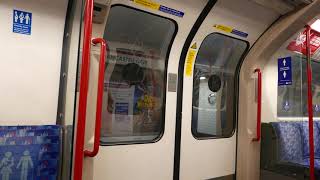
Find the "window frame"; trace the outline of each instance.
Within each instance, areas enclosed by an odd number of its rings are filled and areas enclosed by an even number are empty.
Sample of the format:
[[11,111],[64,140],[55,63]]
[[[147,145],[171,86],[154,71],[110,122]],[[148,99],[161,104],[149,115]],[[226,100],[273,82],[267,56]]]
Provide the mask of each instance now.
[[[239,61],[237,65],[235,70],[234,81],[234,94],[233,96],[234,100],[233,107],[235,112],[233,114],[233,127],[232,131],[230,135],[216,136],[209,136],[199,135],[202,134],[197,132],[197,126],[193,126],[199,121],[197,120],[196,122],[193,118],[194,113],[193,112],[192,107],[191,108],[192,113],[191,118],[191,133],[193,137],[197,140],[206,140],[219,139],[223,139],[233,137],[237,129],[238,116],[239,100],[239,80],[241,68],[247,54],[248,54],[250,47],[250,43],[247,41],[243,39],[237,38],[223,33],[217,32],[213,32],[206,35],[206,36],[202,41],[198,50],[198,52],[201,48],[203,44],[203,43],[209,36],[214,35],[220,35],[226,37],[243,42],[247,45],[244,51],[240,57],[239,56]],[[197,59],[199,54],[197,52],[197,55],[194,62],[193,72],[194,72],[196,61]],[[193,91],[194,83],[194,74],[192,77],[193,82],[192,85],[192,89]],[[192,98],[192,102],[191,107],[192,105],[193,107],[193,100]],[[192,96],[193,98],[193,93]]]
[[[164,74],[163,80],[164,86],[163,92],[164,92],[163,98],[162,117],[163,117],[160,128],[161,129],[158,134],[156,138],[149,140],[137,140],[131,141],[111,142],[106,142],[101,140],[101,134],[99,139],[100,143],[100,146],[112,146],[127,145],[148,144],[156,143],[161,140],[165,132],[166,111],[167,95],[167,86],[168,80],[167,82],[168,76],[168,66],[170,54],[171,54],[172,46],[176,38],[179,28],[178,24],[175,20],[168,17],[162,16],[158,14],[146,11],[145,10],[123,4],[117,4],[119,3],[111,5],[109,12],[110,12],[113,7],[122,7],[137,11],[138,12],[144,13],[165,19],[173,23],[175,28],[170,41],[167,48],[167,52],[164,60],[165,60],[164,70],[163,74]],[[106,29],[106,25],[105,24],[104,32],[105,34]],[[108,20],[110,18],[107,18],[107,22]],[[109,48],[108,46],[107,49]]]

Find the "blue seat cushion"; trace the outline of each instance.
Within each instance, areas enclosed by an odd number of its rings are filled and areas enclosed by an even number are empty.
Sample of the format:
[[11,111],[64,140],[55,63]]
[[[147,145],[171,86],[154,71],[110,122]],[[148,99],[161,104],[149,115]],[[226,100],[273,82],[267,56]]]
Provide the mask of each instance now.
[[273,122],[271,123],[275,130],[276,134],[278,138],[278,147],[279,157],[278,157],[280,161],[293,162],[300,162],[303,160],[303,156],[302,139],[301,132],[299,126],[299,124],[295,122]]
[[[10,180],[21,180],[21,173],[25,172],[24,179],[31,180],[36,180],[40,179],[53,180],[57,178],[59,168],[61,140],[61,126],[51,125],[49,126],[0,126],[0,174],[9,173],[10,175]],[[26,170],[21,170],[23,165]]]
[[[303,158],[308,158],[310,157],[309,146],[309,126],[308,121],[303,121],[305,122],[300,122],[299,125],[301,130],[303,145]],[[314,144],[315,158],[320,158],[320,133],[319,128],[317,124],[318,123],[314,123],[313,130],[314,128]]]

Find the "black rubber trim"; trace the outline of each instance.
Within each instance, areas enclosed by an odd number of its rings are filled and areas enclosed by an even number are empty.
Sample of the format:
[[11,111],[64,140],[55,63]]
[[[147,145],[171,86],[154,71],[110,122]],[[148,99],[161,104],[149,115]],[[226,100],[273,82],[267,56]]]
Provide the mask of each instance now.
[[[150,12],[130,6],[122,4],[113,4],[112,6],[111,4],[110,12],[113,7],[122,7],[134,10],[143,13],[162,18],[167,20],[173,23],[175,27],[175,31],[172,35],[171,40],[168,46],[167,51],[165,62],[164,81],[163,79],[164,87],[164,91],[162,112],[163,120],[162,118],[161,130],[156,138],[149,140],[142,140],[144,141],[139,140],[131,141],[115,142],[109,143],[111,142],[105,142],[100,139],[100,146],[110,146],[129,145],[146,144],[155,143],[159,142],[162,138],[164,134],[165,130],[165,116],[167,92],[167,82],[168,66],[169,56],[171,53],[172,46],[177,34],[179,29],[178,24],[175,20],[165,16],[161,16],[161,15]],[[105,34],[107,27],[106,27],[104,31],[104,39],[107,41],[106,37],[105,39]]]
[[[64,151],[66,145],[64,141],[65,139],[65,135],[66,131],[65,126],[65,117],[67,85],[67,80],[69,64],[70,47],[71,43],[72,29],[75,28],[80,28],[79,39],[81,39],[81,28],[82,22],[81,20],[78,27],[74,27],[73,23],[75,19],[76,4],[81,2],[83,4],[83,0],[69,0],[65,19],[64,32],[63,36],[62,51],[62,55],[60,68],[60,77],[59,86],[58,103],[56,120],[56,124],[63,126],[62,137],[63,141],[62,142],[61,147]],[[59,163],[60,163],[59,176],[60,179],[66,178],[71,180],[72,176],[71,175],[72,173],[73,163],[70,163],[70,168],[62,170],[62,164],[67,159],[72,161],[73,153],[73,146],[71,146],[71,153],[67,155],[62,153],[61,159]],[[78,48],[78,55],[80,51],[80,42]],[[76,99],[74,102],[74,108],[76,108]],[[71,133],[74,131],[74,127],[71,127],[73,131],[67,133]],[[72,136],[71,142],[73,143],[74,137]],[[73,119],[73,126],[75,123],[75,119]],[[83,6],[81,8],[81,12],[83,12]],[[77,60],[79,63],[79,56]],[[75,118],[75,111],[74,116]]]
[[[65,110],[66,99],[67,81],[68,67],[69,61],[70,47],[71,37],[70,39],[71,34],[72,30],[72,21],[73,23],[72,11],[74,0],[69,0],[66,15],[65,21],[63,38],[62,47],[62,55],[60,69],[60,76],[59,87],[58,102],[57,111],[56,124],[63,125],[64,123],[64,118],[60,116],[60,114],[64,116]],[[67,36],[67,34],[70,35],[70,36]]]
[[183,89],[183,85],[184,65],[188,50],[195,36],[203,22],[214,6],[217,2],[217,0],[210,0],[206,5],[200,14],[192,28],[184,44],[181,54],[179,62],[178,76],[177,95],[176,119],[175,138],[174,160],[174,168],[173,179],[175,180],[179,180],[180,176],[180,161],[181,139],[181,130],[182,112],[183,96],[182,98]]

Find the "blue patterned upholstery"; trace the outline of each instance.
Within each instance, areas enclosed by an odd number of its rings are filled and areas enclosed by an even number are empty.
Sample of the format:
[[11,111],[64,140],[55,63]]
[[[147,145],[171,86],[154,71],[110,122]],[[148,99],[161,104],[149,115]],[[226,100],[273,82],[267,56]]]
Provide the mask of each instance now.
[[[299,124],[301,131],[303,143],[303,158],[308,158],[310,157],[309,146],[309,126],[308,121],[303,121],[305,122],[300,122]],[[314,126],[314,142],[315,158],[320,158],[320,132],[317,124],[315,121]]]
[[[273,122],[271,123],[274,128],[278,141],[278,146],[279,160],[283,162],[288,162],[298,164],[309,168],[310,163],[309,144],[309,130],[308,121],[300,122],[294,122]],[[314,121],[314,133],[315,155],[315,168],[320,171],[320,121]]]
[[19,180],[23,179],[28,180],[53,180],[57,179],[59,169],[60,151],[61,127],[53,125],[54,126],[20,126],[0,127],[0,180],[4,177],[9,177],[10,180]]
[[298,123],[292,122],[274,122],[272,123],[271,123],[275,130],[277,137],[278,137],[279,157],[278,157],[280,161],[297,163],[302,161],[303,160],[302,139],[301,132]]

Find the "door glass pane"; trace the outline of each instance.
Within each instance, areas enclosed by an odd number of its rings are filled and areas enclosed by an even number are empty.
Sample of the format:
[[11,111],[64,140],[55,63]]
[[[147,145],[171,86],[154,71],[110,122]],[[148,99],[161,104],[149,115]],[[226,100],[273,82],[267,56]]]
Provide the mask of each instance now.
[[122,6],[115,6],[111,8],[105,31],[104,37],[107,41],[109,46],[105,75],[105,81],[104,102],[103,106],[101,142],[106,144],[115,143],[124,143],[147,142],[153,141],[159,138],[163,131],[164,121],[165,96],[166,86],[166,69],[168,56],[171,44],[176,32],[176,25],[172,20],[131,8]]
[[237,71],[243,55],[249,45],[244,41],[240,40],[220,34],[214,33],[206,37],[201,45],[195,61],[193,81],[192,126],[192,131],[194,136],[199,138],[208,137],[227,137],[232,135],[234,130],[236,113],[235,104],[237,95],[235,90],[236,86]]

